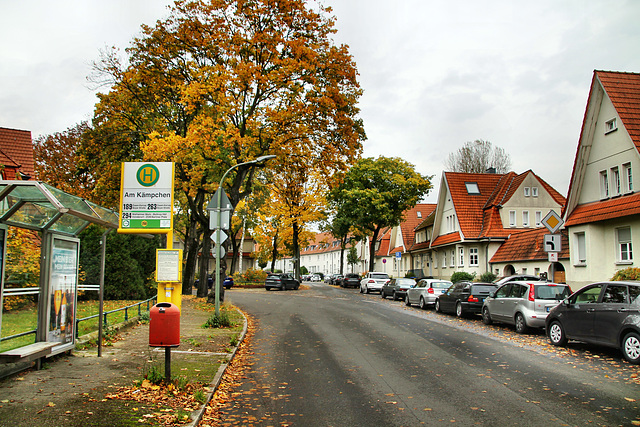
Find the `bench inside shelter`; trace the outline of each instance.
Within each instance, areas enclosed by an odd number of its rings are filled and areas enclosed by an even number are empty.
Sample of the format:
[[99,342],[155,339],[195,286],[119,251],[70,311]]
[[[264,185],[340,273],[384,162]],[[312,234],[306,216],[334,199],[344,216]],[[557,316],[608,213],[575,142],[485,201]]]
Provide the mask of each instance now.
[[29,361],[47,356],[52,353],[52,348],[57,346],[61,343],[55,342],[46,342],[38,342],[25,346],[10,350],[0,353],[0,362],[9,363],[14,363],[24,361]]

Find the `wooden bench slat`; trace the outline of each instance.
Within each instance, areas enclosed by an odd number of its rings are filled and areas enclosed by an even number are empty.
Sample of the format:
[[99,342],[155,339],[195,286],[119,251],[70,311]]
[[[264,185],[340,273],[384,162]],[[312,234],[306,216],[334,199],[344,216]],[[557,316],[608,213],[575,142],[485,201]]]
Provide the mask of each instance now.
[[37,358],[42,357],[51,353],[52,348],[57,346],[61,343],[51,342],[37,342],[35,343],[0,353],[0,360],[11,363],[29,358]]

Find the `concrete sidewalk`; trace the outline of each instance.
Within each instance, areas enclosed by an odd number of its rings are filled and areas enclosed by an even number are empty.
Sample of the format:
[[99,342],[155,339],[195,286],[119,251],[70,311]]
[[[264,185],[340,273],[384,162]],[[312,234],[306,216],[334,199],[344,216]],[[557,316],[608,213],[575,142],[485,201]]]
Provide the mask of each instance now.
[[[130,401],[106,398],[118,391],[119,387],[134,385],[134,381],[142,381],[151,368],[164,375],[165,349],[149,348],[149,324],[140,324],[120,333],[120,340],[102,350],[102,357],[98,358],[96,348],[59,355],[48,360],[41,371],[29,370],[0,380],[0,426],[96,426],[145,425],[145,413],[157,413],[157,408],[137,402],[132,406]],[[182,303],[180,339],[181,345],[171,351],[172,380],[182,375],[208,385],[206,390],[208,402],[228,363],[233,356],[246,331],[246,322],[233,330],[201,328],[213,313],[211,305],[205,304],[203,299],[185,296]],[[184,425],[196,425],[205,405],[201,405],[191,412]]]

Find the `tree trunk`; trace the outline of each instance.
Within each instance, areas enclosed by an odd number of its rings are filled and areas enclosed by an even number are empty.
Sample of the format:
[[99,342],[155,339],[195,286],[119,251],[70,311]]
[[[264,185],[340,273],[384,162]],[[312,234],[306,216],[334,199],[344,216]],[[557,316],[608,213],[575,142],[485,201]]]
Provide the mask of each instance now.
[[275,264],[277,257],[278,253],[277,246],[278,236],[278,232],[277,229],[274,235],[273,242],[272,258],[271,263],[271,272],[274,272],[275,268]]
[[369,271],[375,271],[375,266],[374,264],[376,248],[377,239],[380,228],[376,227],[373,234],[370,244],[370,254]]
[[243,217],[241,235],[240,246],[238,255],[239,255],[238,271],[239,273],[243,273],[243,251],[245,234],[246,218],[247,217]]
[[201,298],[206,296],[208,292],[208,271],[212,240],[211,239],[212,230],[207,229],[203,234],[203,239],[202,250],[199,257],[200,261],[199,266],[199,275],[200,279],[199,284],[197,291],[197,296]]
[[190,221],[185,240],[185,248],[186,260],[183,272],[182,293],[184,295],[191,295],[193,283],[195,282],[195,268],[197,263],[198,243],[197,223],[193,221]]
[[341,239],[340,262],[340,270],[339,270],[341,275],[344,275],[344,252],[346,244],[347,236],[345,236]]
[[293,252],[293,256],[294,264],[293,262],[294,273],[294,277],[300,281],[300,254],[298,241],[299,231],[299,227],[297,221],[294,221],[292,226],[293,226],[292,246]]

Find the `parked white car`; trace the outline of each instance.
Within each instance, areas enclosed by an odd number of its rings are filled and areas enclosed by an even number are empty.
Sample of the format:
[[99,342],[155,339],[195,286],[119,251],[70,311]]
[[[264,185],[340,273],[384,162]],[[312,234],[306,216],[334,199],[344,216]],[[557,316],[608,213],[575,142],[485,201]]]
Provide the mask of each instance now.
[[438,279],[421,279],[414,287],[407,290],[407,297],[405,301],[406,305],[409,306],[416,303],[421,309],[425,309],[429,306],[433,306],[437,297],[449,288],[452,284],[452,282]]
[[390,279],[389,274],[382,272],[370,272],[360,281],[360,293],[381,292],[383,287]]

